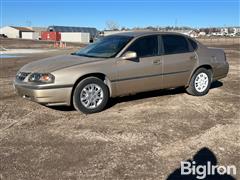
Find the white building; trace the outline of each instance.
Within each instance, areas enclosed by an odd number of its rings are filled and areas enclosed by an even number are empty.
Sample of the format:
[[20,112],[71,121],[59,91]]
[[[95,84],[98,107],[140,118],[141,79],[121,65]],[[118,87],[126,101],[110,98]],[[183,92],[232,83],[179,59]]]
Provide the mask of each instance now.
[[[34,31],[29,28],[24,27],[8,26],[4,26],[6,27],[2,27],[0,30],[0,34],[4,34],[9,38],[22,38],[23,34],[27,32],[30,33],[30,32],[33,33]],[[29,37],[29,35],[26,36]]]
[[84,43],[89,43],[90,41],[90,33],[84,32],[61,32],[61,41],[64,42],[69,42]]
[[235,34],[240,33],[240,28],[233,28],[233,34]]
[[213,32],[212,35],[215,36],[223,36],[225,35],[221,32]]
[[39,38],[39,33],[35,32],[22,32],[22,39],[27,39],[38,40]]
[[206,32],[202,31],[201,32],[200,31],[198,35],[201,36],[206,36]]
[[229,32],[228,28],[222,28],[221,31],[222,35],[228,35],[229,33]]
[[196,30],[191,30],[187,32],[186,35],[190,36],[190,37],[194,38],[198,37],[199,34],[198,33]]

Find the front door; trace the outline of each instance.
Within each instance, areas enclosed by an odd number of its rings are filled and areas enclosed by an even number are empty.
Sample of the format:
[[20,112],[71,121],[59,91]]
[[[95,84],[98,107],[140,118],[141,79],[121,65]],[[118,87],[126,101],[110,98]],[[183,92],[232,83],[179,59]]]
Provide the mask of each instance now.
[[132,51],[136,52],[138,57],[135,59],[129,60],[125,60],[119,59],[117,62],[117,78],[114,82],[116,83],[117,91],[117,95],[122,95],[140,92],[152,90],[160,89],[162,85],[162,75],[163,71],[162,58],[159,54],[159,39],[157,35],[152,35],[150,36],[146,36],[136,39],[129,47],[126,51]]

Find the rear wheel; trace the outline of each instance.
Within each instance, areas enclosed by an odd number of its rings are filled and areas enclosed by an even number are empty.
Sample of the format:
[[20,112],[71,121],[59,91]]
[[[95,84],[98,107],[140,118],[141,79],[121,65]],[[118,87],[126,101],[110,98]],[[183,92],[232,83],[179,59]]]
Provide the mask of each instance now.
[[194,74],[191,79],[189,86],[186,89],[187,92],[192,95],[197,96],[202,96],[207,94],[211,85],[212,77],[212,71],[204,68],[199,68]]
[[82,112],[87,114],[99,112],[104,109],[108,101],[109,97],[109,93],[108,88],[103,82],[103,81],[98,78],[94,77],[88,77],[80,82],[76,87],[74,91],[73,98],[73,104],[75,109]]

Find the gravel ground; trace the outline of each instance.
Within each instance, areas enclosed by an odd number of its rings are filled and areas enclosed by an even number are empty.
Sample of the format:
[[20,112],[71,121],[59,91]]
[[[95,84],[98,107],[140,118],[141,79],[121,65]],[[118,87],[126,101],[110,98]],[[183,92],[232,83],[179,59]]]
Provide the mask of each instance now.
[[235,45],[224,47],[230,66],[230,71],[228,77],[213,84],[208,95],[201,97],[195,97],[188,95],[181,89],[155,91],[111,100],[108,109],[100,113],[89,115],[84,115],[68,107],[61,107],[49,108],[23,99],[15,95],[12,85],[12,81],[17,70],[26,63],[45,57],[69,53],[74,50],[65,50],[50,52],[42,54],[29,54],[24,57],[9,59],[1,59],[0,73],[0,99],[0,179],[20,179],[24,180],[43,179],[151,179],[176,179],[181,161],[189,159],[199,161],[208,160],[219,165],[235,165],[238,169],[235,178],[240,180],[240,138],[240,122],[240,106],[240,53],[239,48]]

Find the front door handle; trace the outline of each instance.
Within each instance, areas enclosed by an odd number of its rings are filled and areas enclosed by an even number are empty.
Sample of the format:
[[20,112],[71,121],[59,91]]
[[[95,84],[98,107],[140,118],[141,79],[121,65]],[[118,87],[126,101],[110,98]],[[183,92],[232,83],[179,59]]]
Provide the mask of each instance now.
[[160,65],[162,63],[161,60],[154,60],[153,63],[155,65]]
[[190,60],[197,60],[197,56],[195,55],[194,55],[190,57]]

